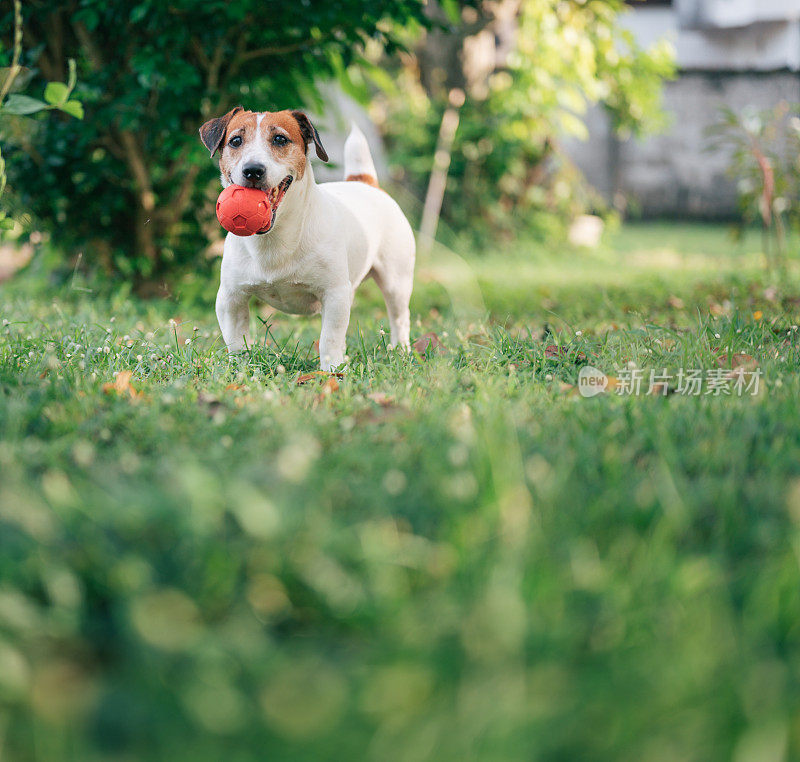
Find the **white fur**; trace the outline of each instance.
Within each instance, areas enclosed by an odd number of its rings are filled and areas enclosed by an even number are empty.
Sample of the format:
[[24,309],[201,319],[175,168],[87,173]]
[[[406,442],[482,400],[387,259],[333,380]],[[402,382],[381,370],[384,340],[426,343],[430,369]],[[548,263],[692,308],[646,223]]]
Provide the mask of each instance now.
[[[409,304],[413,283],[415,244],[412,229],[396,202],[383,191],[358,181],[316,184],[308,158],[302,179],[293,181],[278,209],[276,220],[269,234],[240,237],[229,232],[225,242],[216,310],[223,337],[230,352],[239,351],[250,345],[248,304],[252,295],[287,313],[298,314],[323,313],[319,346],[321,370],[330,371],[344,363],[346,334],[354,292],[365,277],[373,276],[382,292],[388,309],[392,345],[408,348],[410,324]],[[364,172],[364,149],[373,175],[374,168],[363,133],[354,128],[345,146],[345,176]],[[270,184],[277,184],[289,171],[277,164],[265,146],[255,157],[267,166]],[[359,158],[358,169],[348,163],[348,156]]]
[[364,174],[377,178],[377,174],[366,137],[356,124],[351,122],[351,131],[344,145],[344,158],[345,178],[350,175]]

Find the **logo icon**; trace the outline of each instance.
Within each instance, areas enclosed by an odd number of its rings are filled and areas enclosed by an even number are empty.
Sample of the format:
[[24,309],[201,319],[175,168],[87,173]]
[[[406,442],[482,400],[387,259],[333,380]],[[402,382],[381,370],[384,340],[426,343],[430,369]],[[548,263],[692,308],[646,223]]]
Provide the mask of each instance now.
[[578,388],[579,392],[582,396],[587,398],[595,396],[604,392],[608,385],[608,379],[607,375],[598,369],[590,365],[586,365],[579,370],[578,383]]

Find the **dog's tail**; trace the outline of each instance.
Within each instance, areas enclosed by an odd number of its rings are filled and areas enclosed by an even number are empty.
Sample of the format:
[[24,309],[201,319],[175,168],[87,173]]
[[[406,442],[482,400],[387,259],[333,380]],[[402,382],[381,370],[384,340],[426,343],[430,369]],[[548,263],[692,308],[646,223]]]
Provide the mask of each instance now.
[[344,173],[346,181],[359,181],[379,188],[375,167],[365,135],[353,121],[351,131],[344,145]]

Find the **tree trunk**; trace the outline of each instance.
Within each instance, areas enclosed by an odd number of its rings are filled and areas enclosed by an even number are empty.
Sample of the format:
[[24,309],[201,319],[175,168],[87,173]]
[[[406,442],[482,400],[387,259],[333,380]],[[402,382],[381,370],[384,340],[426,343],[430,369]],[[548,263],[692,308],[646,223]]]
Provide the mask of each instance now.
[[135,182],[137,194],[137,211],[135,223],[135,237],[139,255],[143,255],[152,265],[154,270],[157,269],[159,256],[155,240],[155,200],[149,168],[144,159],[143,152],[134,134],[127,130],[120,132],[120,142],[123,148],[125,161]]
[[151,212],[144,208],[140,201],[137,209],[135,234],[135,238],[137,246],[137,255],[143,255],[152,265],[154,270],[158,269],[160,256],[155,241],[155,224],[152,220]]
[[449,104],[443,115],[434,155],[434,159],[424,204],[420,232],[420,243],[423,254],[430,250],[434,242],[444,196],[454,141],[460,118],[460,109],[465,100],[464,91],[454,88],[449,95]]

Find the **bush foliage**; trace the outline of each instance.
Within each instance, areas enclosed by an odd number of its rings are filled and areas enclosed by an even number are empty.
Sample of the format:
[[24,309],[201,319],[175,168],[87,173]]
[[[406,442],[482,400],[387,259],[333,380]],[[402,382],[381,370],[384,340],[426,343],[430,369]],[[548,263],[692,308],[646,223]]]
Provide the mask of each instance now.
[[745,227],[757,220],[762,226],[764,251],[768,265],[779,269],[785,267],[788,228],[797,228],[800,223],[800,105],[781,101],[773,108],[761,111],[752,107],[738,113],[728,107],[722,110],[718,121],[708,132],[711,148],[726,151],[730,157],[728,172],[737,182],[741,219],[736,232],[740,237]]
[[[564,136],[588,138],[584,117],[588,107],[599,103],[609,112],[613,127],[624,136],[639,135],[660,129],[666,120],[660,103],[663,80],[674,75],[673,50],[665,41],[643,50],[620,24],[619,16],[626,6],[622,0],[528,0],[520,6],[512,50],[490,75],[473,83],[464,75],[466,98],[455,140],[443,213],[444,220],[457,230],[475,229],[477,219],[493,234],[514,234],[527,227],[537,229],[555,219],[569,220],[577,213],[600,202],[558,146]],[[452,75],[442,88],[418,80],[415,61],[402,72],[403,85],[396,97],[387,98],[385,125],[398,178],[422,196],[431,168],[441,116],[448,103],[447,87],[460,83]],[[480,24],[463,21],[453,27],[469,37]],[[463,9],[462,17],[472,19],[472,9]]]
[[[12,143],[8,151],[9,186],[21,207],[31,212],[41,228],[51,231],[65,251],[83,250],[122,274],[155,275],[174,262],[196,266],[207,239],[200,228],[214,216],[206,191],[216,172],[196,136],[200,123],[240,102],[255,108],[299,107],[319,103],[316,83],[333,77],[358,57],[358,49],[371,39],[393,50],[392,22],[424,21],[422,0],[394,0],[390,2],[305,0],[299,3],[231,2],[224,0],[158,2],[154,0],[74,0],[70,2],[32,2],[24,5],[25,53],[23,61],[34,73],[33,87],[47,80],[66,81],[65,63],[70,56],[77,61],[78,85],[76,93],[85,106],[86,119],[50,118],[4,127],[4,138]],[[0,15],[0,29],[12,29],[12,11]],[[12,40],[3,36],[3,49],[10,60]]]

